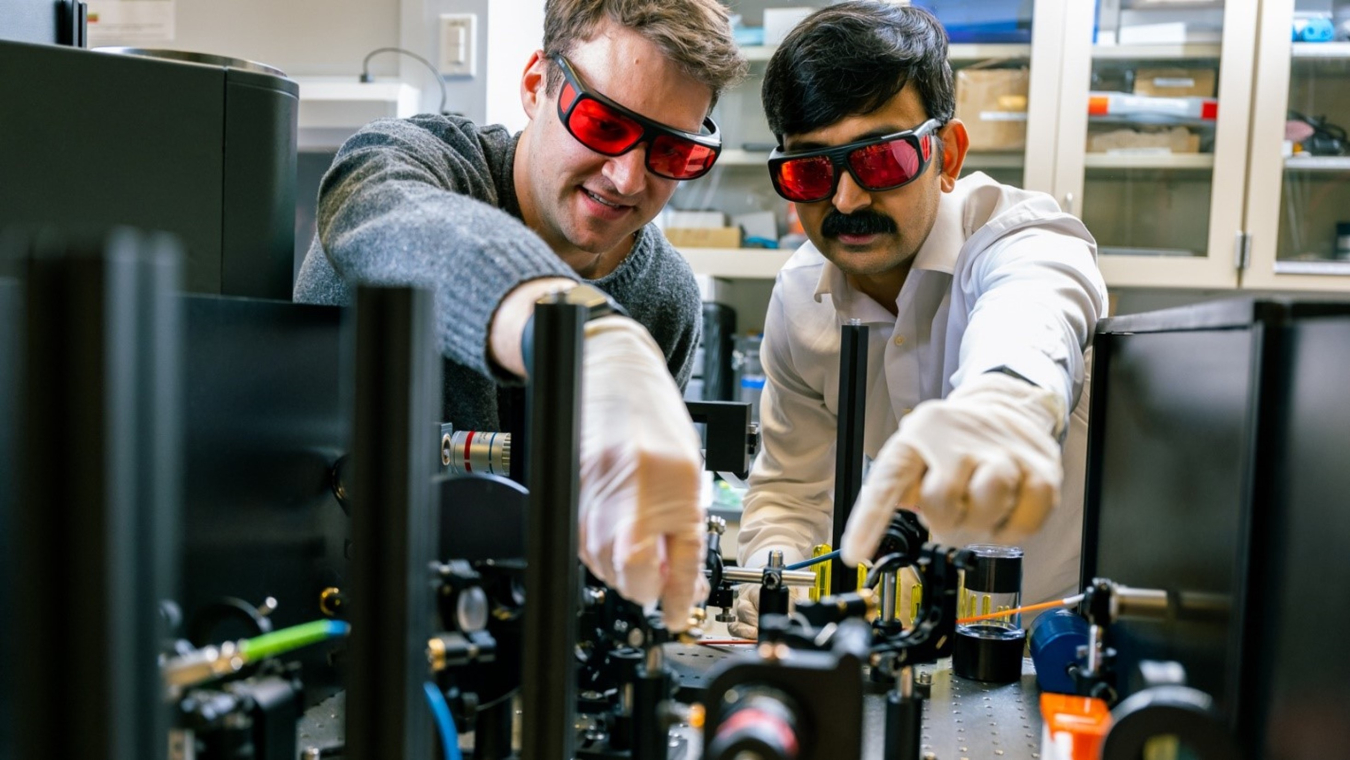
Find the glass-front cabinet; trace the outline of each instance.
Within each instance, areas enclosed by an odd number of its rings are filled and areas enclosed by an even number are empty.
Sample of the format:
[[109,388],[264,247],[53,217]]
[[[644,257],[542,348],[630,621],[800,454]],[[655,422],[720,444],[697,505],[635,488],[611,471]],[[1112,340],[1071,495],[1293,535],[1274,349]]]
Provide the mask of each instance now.
[[1098,242],[1100,264],[1109,286],[1234,287],[1239,283],[1236,256],[1241,248],[1242,216],[1257,0],[1213,0],[1179,3],[1162,0],[1101,0],[1094,15],[1091,2],[1067,4],[1056,195],[1062,206],[1081,217]]
[[[935,12],[948,31],[956,88],[956,114],[966,125],[972,141],[963,172],[981,171],[1004,183],[1047,192],[1084,221],[1099,243],[1099,263],[1110,287],[1350,291],[1350,0],[910,0]],[[824,0],[730,0],[752,71],[744,84],[725,95],[713,113],[723,130],[725,151],[710,175],[679,187],[665,223],[697,272],[727,277],[771,278],[802,238],[791,207],[772,191],[765,165],[775,141],[765,122],[759,95],[765,67],[782,35]]]
[[1052,73],[1058,70],[1060,52],[1057,45],[1058,9],[1056,2],[948,0],[914,0],[911,4],[928,8],[943,22],[950,38],[949,59],[953,69],[956,101],[954,116],[964,122],[970,142],[961,176],[980,171],[1000,182],[1016,186],[1048,190],[1052,181],[1053,147],[1033,138],[1055,127],[1058,92]]
[[1251,254],[1243,275],[1243,285],[1268,289],[1340,290],[1350,287],[1350,155],[1350,41],[1350,2],[1339,0],[1264,0],[1262,5],[1260,54],[1253,125],[1251,171],[1247,206]]

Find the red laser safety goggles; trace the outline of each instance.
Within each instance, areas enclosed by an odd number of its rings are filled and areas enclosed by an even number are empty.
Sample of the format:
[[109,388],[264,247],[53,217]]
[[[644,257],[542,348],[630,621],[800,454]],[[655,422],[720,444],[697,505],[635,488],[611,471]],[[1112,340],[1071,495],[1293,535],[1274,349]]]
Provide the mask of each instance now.
[[691,180],[702,176],[710,170],[720,153],[722,145],[718,128],[711,118],[705,118],[703,128],[708,134],[694,134],[668,127],[627,109],[596,92],[588,90],[570,64],[560,53],[551,56],[562,71],[565,81],[557,99],[559,118],[569,133],[579,142],[591,150],[606,156],[620,156],[646,141],[647,145],[645,164],[647,169],[658,176],[676,180]]
[[768,166],[774,188],[781,197],[797,203],[811,203],[829,199],[836,193],[842,166],[863,189],[874,192],[890,190],[907,184],[923,174],[931,159],[933,132],[941,125],[937,119],[931,119],[914,129],[861,140],[842,145],[791,153],[776,149],[770,155]]

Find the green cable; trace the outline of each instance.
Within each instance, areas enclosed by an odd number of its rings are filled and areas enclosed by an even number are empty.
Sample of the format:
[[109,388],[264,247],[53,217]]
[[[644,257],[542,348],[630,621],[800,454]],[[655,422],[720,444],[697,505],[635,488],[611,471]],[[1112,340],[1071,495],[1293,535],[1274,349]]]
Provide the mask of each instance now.
[[279,655],[316,643],[347,634],[351,626],[344,621],[330,620],[318,620],[265,634],[251,639],[243,640],[240,644],[240,651],[248,661],[255,661]]

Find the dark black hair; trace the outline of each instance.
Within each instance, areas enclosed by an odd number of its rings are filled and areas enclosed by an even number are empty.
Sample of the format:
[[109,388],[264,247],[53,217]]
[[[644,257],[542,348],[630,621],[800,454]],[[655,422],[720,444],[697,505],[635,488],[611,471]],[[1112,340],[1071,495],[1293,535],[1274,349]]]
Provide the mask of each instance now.
[[945,123],[953,117],[955,100],[952,70],[948,61],[948,40],[944,29],[932,14],[919,8],[865,0],[856,0],[830,6],[812,14],[790,33],[769,61],[761,95],[769,126],[781,143],[784,135],[805,133],[834,123],[850,115],[867,114],[884,106],[908,83],[913,83],[929,117]]

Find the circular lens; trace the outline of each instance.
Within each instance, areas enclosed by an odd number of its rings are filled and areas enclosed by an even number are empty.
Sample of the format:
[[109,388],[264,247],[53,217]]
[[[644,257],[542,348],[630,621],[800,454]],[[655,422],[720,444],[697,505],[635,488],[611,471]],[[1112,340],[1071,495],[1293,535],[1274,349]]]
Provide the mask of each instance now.
[[657,175],[674,179],[690,179],[706,173],[715,161],[716,153],[710,148],[691,141],[667,135],[662,135],[653,140],[648,150],[647,163],[649,169]]
[[786,697],[770,690],[756,690],[742,699],[739,694],[724,714],[724,720],[714,728],[713,735],[704,756],[713,760],[740,760],[744,758],[757,758],[761,760],[797,760],[802,751],[798,734],[798,717]]
[[887,189],[906,183],[916,176],[920,163],[919,157],[910,141],[903,139],[897,139],[860,148],[849,153],[848,160],[850,167],[859,181],[866,189],[873,190]]
[[818,156],[808,158],[790,159],[778,165],[777,174],[777,182],[780,192],[789,200],[800,202],[815,202],[829,197],[833,189],[834,172],[832,163],[828,157]]
[[487,626],[490,608],[488,598],[482,588],[477,586],[471,586],[460,591],[456,603],[456,624],[461,632],[469,633],[483,630]]
[[588,98],[578,103],[572,111],[568,121],[569,128],[574,137],[588,148],[607,155],[617,155],[631,148],[640,138],[643,131],[641,125],[595,100]]
[[966,547],[978,558],[999,558],[1020,559],[1025,555],[1021,547],[992,544],[971,544]]

